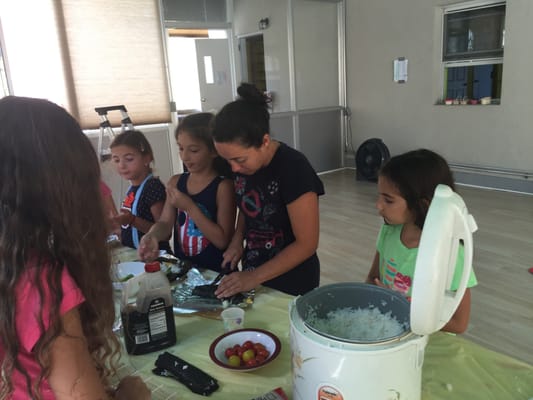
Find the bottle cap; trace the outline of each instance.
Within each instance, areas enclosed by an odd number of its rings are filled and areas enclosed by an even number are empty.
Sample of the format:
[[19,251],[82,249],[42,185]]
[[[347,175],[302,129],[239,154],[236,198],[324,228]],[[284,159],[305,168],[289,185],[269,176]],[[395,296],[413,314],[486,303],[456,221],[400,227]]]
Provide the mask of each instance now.
[[145,272],[156,272],[160,271],[160,263],[156,261],[154,262],[146,263],[145,266]]

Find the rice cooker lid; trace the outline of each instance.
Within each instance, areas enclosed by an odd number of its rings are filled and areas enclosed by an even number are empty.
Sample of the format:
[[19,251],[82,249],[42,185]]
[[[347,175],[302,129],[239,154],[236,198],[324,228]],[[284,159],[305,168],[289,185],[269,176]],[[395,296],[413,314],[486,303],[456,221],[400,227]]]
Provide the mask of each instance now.
[[[410,310],[410,318],[411,330],[415,333],[421,335],[430,334],[439,330],[450,320],[462,299],[471,273],[472,267],[473,246],[472,233],[477,230],[476,222],[468,211],[462,198],[449,187],[445,185],[438,185],[428,211],[424,225],[420,241],[413,280]],[[457,255],[462,243],[464,250],[464,263],[459,285],[456,291],[450,290],[455,271]]]

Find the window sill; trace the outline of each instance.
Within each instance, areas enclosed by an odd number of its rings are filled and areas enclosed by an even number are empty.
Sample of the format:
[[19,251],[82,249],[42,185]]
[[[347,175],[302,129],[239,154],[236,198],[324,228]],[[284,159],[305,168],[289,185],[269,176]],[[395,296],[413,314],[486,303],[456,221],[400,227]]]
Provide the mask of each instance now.
[[434,104],[437,106],[456,107],[470,107],[489,106],[499,106],[500,104],[501,103],[482,104],[447,104],[438,103]]

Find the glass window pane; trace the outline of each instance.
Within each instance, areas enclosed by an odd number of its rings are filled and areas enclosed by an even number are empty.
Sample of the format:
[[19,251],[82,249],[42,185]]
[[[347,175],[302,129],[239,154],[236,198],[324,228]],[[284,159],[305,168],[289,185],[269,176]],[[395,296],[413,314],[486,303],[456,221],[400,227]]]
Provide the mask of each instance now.
[[214,84],[214,79],[213,68],[212,57],[210,56],[204,56],[204,62],[205,76],[205,80],[206,84]]
[[446,61],[468,59],[473,59],[503,57],[505,22],[505,5],[499,5],[497,6],[445,14],[444,19],[445,35],[444,39],[443,60]]
[[[65,80],[65,69],[62,61],[56,14],[54,10],[54,0],[29,0],[24,2],[16,1],[0,1],[0,15],[2,19],[2,31],[3,39],[2,44],[3,58],[6,69],[9,73],[10,93],[14,95],[42,98],[47,99],[71,110]],[[36,31],[32,27],[38,27],[38,35]]]
[[465,66],[449,67],[445,68],[445,99],[467,99],[479,101],[481,98],[490,97],[492,104],[499,104],[501,95],[501,80],[503,68],[503,64],[485,64],[487,65]]

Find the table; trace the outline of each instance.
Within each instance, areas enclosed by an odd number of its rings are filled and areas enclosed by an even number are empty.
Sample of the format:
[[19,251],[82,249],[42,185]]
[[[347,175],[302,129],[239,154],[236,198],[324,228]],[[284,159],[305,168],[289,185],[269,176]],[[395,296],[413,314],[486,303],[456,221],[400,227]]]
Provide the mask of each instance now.
[[[220,388],[209,397],[224,400],[249,400],[280,386],[291,397],[292,388],[288,306],[294,297],[274,290],[261,287],[257,289],[254,305],[245,310],[245,327],[265,329],[277,335],[281,342],[282,348],[278,358],[261,369],[248,373],[227,371],[216,365],[210,360],[208,352],[209,346],[223,331],[222,321],[215,315],[206,316],[190,314],[175,315],[177,344],[167,350],[201,369],[218,380]],[[422,400],[526,400],[533,399],[533,366],[482,347],[460,336],[439,332],[431,335],[426,350],[422,378]],[[181,384],[169,378],[157,377],[151,373],[155,360],[162,351],[140,356],[122,355],[120,375],[131,373],[141,375],[152,390],[153,400],[173,399],[205,399],[206,397],[194,394]]]

